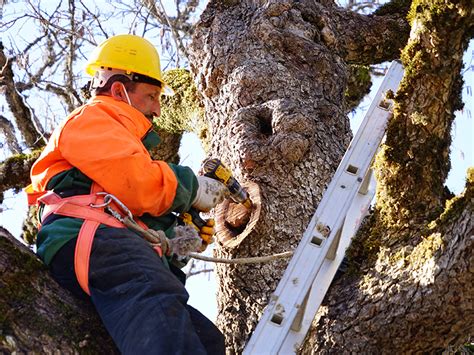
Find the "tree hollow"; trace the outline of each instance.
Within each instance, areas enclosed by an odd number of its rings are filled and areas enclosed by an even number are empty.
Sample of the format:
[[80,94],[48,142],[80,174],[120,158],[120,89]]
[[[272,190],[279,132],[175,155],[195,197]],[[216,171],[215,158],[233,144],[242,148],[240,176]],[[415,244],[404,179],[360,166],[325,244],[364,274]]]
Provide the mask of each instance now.
[[241,184],[248,193],[252,203],[252,208],[249,210],[241,204],[237,204],[228,199],[218,206],[215,211],[216,231],[215,235],[218,243],[227,248],[234,248],[239,245],[254,228],[259,219],[261,208],[261,199],[260,190],[257,184],[250,182],[248,182]]

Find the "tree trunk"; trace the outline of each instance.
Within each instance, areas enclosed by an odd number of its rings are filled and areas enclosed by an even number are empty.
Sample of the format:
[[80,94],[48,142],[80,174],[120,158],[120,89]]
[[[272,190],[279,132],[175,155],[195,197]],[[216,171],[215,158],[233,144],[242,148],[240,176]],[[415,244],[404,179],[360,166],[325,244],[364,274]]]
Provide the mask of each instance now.
[[[210,154],[223,160],[249,189],[255,207],[242,219],[242,209],[229,204],[217,209],[218,232],[216,254],[223,257],[267,255],[294,249],[351,139],[344,94],[347,82],[347,64],[369,64],[396,58],[408,39],[408,28],[402,10],[381,16],[362,16],[335,7],[331,1],[287,1],[210,1],[195,31],[192,47],[193,71],[202,93],[213,139]],[[397,274],[384,263],[368,265],[363,274],[343,277],[328,293],[324,316],[320,316],[317,331],[313,330],[302,351],[367,351],[388,352],[394,349],[411,350],[411,336],[418,335],[412,349],[428,351],[444,347],[451,342],[463,340],[474,322],[467,306],[472,292],[472,241],[468,238],[472,230],[472,201],[465,197],[460,199],[461,210],[428,230],[428,218],[423,219],[425,228],[399,229],[393,234],[411,237],[412,242],[401,250],[403,264],[395,263]],[[239,353],[253,330],[271,293],[275,288],[287,264],[283,261],[245,266],[217,266],[218,282],[218,325],[225,334],[229,353]],[[451,11],[438,25],[461,31],[446,54],[453,52],[458,62],[445,64],[451,69],[450,81],[444,91],[449,99],[459,74],[459,64],[472,16],[472,6],[465,1],[453,6],[413,5],[412,17],[416,17],[417,11]],[[461,295],[457,300],[464,305],[456,308],[431,307],[429,316],[423,314],[424,299],[449,301],[442,283],[449,279]],[[390,260],[384,248],[359,249],[373,260]],[[410,315],[393,319],[392,339],[384,339],[385,315]],[[383,235],[386,227],[378,218],[364,236]],[[399,186],[386,182],[390,189],[390,204],[400,203]],[[388,298],[384,307],[375,306],[373,285],[378,285],[377,297]],[[411,297],[418,297],[421,306],[406,312]],[[446,311],[447,327],[433,324],[433,317],[442,317]],[[424,323],[417,328],[402,329],[409,320]],[[411,283],[398,284],[393,280],[404,280],[409,273],[415,274]],[[425,73],[417,71],[417,84],[423,83]],[[449,118],[458,105],[446,106]],[[419,94],[419,90],[407,93],[407,100]],[[440,154],[425,149],[419,163],[428,154]],[[409,65],[406,80],[415,76]],[[438,332],[447,330],[450,325],[452,330],[436,338]],[[360,327],[364,317],[374,320]],[[238,225],[234,224],[236,211],[240,212]],[[386,216],[388,212],[381,210],[375,216]],[[455,309],[468,312],[462,318]],[[445,40],[441,37],[433,42],[433,46]],[[392,176],[397,179],[397,171],[388,170]],[[427,44],[421,43],[410,56]],[[386,195],[379,193],[378,199],[383,202]],[[395,138],[393,145],[406,143]],[[345,326],[350,318],[352,326],[348,330]],[[398,329],[404,337],[394,337]],[[388,143],[394,133],[389,130]],[[428,164],[422,172],[431,171]],[[437,60],[443,65],[444,56]],[[428,92],[420,100],[427,100]],[[448,139],[444,133],[439,139]],[[352,259],[358,260],[356,251]],[[407,304],[403,309],[395,306]],[[434,124],[425,128],[428,132]]]

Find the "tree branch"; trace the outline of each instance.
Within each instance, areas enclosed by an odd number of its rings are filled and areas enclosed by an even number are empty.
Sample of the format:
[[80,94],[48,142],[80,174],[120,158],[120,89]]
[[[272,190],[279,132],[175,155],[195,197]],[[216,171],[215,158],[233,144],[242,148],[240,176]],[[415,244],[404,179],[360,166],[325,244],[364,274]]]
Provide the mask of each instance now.
[[15,130],[13,124],[5,117],[1,115],[0,116],[0,131],[2,131],[5,136],[6,140],[6,142],[10,150],[11,151],[15,154],[17,154],[21,153],[21,149],[16,137],[14,131]]
[[0,68],[2,68],[0,74],[0,84],[3,88],[6,100],[13,115],[17,126],[25,140],[26,144],[31,148],[39,148],[45,144],[45,140],[34,125],[31,112],[25,104],[23,97],[18,92],[15,87],[15,83],[12,68],[12,62],[5,55],[3,46],[0,46]]
[[301,2],[298,6],[305,20],[319,26],[322,42],[333,49],[348,63],[365,65],[378,63],[399,58],[400,50],[406,43],[409,32],[409,25],[405,19],[407,8],[405,3],[411,2],[404,0],[401,9],[405,11],[393,12],[384,16],[374,15],[363,15],[344,9],[324,6],[315,2]]
[[386,141],[376,161],[378,187],[377,196],[377,206],[381,211],[383,222],[387,228],[393,227],[396,231],[401,226],[416,223],[422,224],[435,218],[441,213],[446,199],[445,180],[450,169],[449,150],[451,139],[451,128],[455,117],[454,112],[463,106],[461,97],[462,85],[461,67],[463,53],[467,47],[474,20],[471,0],[463,0],[454,5],[448,5],[441,1],[436,4],[417,5],[412,12],[413,27],[409,41],[401,56],[406,71],[397,93],[393,119],[389,121]]
[[27,155],[25,154],[18,154],[11,157],[0,163],[0,192],[2,195],[0,202],[3,201],[3,192],[10,189],[14,189],[19,191],[30,183],[30,174],[31,167],[40,154],[40,150],[37,150],[32,153]]

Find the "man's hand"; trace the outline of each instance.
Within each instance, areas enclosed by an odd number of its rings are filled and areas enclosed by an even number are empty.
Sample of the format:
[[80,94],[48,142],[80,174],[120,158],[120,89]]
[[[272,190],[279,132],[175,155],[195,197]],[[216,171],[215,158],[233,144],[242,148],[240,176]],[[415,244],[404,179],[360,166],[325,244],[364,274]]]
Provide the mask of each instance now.
[[229,193],[227,187],[221,182],[208,177],[202,176],[197,176],[198,184],[199,184],[196,196],[191,206],[200,211],[205,212],[209,211],[224,200]]
[[214,219],[210,219],[206,220],[206,225],[201,228],[199,232],[199,234],[202,239],[202,247],[200,251],[201,252],[202,252],[206,249],[208,245],[213,243],[214,242],[214,238],[213,236],[215,233],[214,227],[215,223]]
[[195,251],[203,252],[207,247],[210,244],[214,242],[213,236],[215,233],[214,227],[215,223],[214,219],[203,219],[200,215],[198,210],[192,208],[188,211],[179,215],[180,220],[187,226],[193,227],[195,233],[199,235],[200,241],[199,247]]

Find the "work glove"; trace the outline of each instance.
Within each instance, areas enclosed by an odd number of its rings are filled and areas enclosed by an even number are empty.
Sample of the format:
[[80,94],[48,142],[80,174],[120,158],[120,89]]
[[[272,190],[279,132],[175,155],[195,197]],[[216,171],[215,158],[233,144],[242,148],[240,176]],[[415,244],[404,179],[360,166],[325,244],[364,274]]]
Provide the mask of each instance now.
[[208,245],[213,243],[214,241],[214,237],[215,231],[214,227],[215,223],[214,219],[211,218],[206,220],[206,225],[205,225],[199,229],[199,234],[202,240],[202,245],[199,251],[202,252],[206,249]]
[[204,252],[208,245],[214,242],[213,234],[215,233],[214,228],[215,223],[213,219],[204,220],[200,219],[205,224],[200,227],[193,223],[186,223],[183,225],[179,225],[174,228],[175,237],[169,240],[171,252],[179,258],[187,257],[191,252]]
[[222,202],[227,196],[229,192],[226,186],[221,182],[205,176],[197,176],[198,184],[198,188],[195,199],[192,203],[192,207],[202,212],[208,212],[218,204]]

